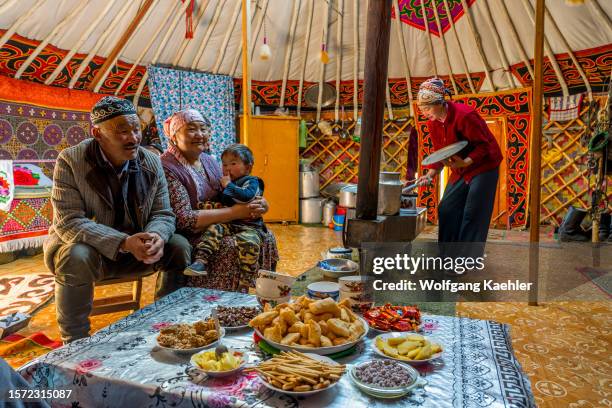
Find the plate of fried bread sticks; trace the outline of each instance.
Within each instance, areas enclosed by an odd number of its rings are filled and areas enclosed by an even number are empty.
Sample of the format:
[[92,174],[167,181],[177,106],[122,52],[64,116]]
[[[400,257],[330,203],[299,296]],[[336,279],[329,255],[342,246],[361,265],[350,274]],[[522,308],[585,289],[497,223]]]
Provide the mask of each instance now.
[[272,358],[261,362],[256,366],[248,369],[257,372],[266,387],[275,391],[295,396],[308,396],[328,389],[336,385],[346,370],[345,366],[334,361],[327,357],[316,354],[284,351]]
[[352,311],[348,302],[336,302],[330,298],[315,300],[302,296],[292,303],[283,303],[273,307],[265,307],[263,312],[250,321],[249,325],[254,328],[257,334],[267,342],[278,349],[287,351],[294,350],[305,353],[312,353],[322,355],[333,354],[348,349],[360,341],[367,335],[368,323]]

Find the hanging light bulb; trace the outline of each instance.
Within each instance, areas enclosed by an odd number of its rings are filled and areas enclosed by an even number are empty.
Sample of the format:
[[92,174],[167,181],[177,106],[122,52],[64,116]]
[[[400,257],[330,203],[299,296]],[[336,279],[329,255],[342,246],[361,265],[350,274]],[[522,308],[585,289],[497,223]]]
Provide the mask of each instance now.
[[586,0],[565,0],[565,4],[569,6],[576,6],[583,5],[585,1]]
[[322,43],[321,47],[321,51],[319,56],[322,63],[324,64],[328,64],[329,62],[329,55],[326,49],[326,44],[324,43]]
[[271,49],[267,42],[267,37],[263,37],[263,43],[260,48],[259,53],[260,59],[263,60],[268,60],[271,56]]

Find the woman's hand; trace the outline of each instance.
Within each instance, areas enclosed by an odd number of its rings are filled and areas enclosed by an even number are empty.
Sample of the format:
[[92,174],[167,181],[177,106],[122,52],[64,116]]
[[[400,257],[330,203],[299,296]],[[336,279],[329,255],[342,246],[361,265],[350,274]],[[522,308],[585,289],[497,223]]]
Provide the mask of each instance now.
[[254,200],[247,204],[251,211],[250,218],[258,218],[268,211],[269,207],[267,201],[262,197],[256,197]]
[[462,158],[456,155],[455,155],[444,161],[445,164],[452,168],[463,168],[467,167],[473,163],[472,159],[469,157],[465,158],[467,159],[462,159]]

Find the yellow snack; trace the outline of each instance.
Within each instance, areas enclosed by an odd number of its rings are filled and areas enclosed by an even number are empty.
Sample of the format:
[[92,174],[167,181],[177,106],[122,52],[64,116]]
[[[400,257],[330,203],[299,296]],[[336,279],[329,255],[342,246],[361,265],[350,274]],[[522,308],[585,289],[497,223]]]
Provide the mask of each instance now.
[[305,324],[300,321],[295,322],[292,326],[288,328],[288,333],[300,333],[301,331],[302,326]]
[[328,326],[326,321],[322,320],[317,322],[321,329],[321,334],[323,335],[327,335],[328,331],[329,331]]
[[280,317],[286,322],[288,326],[291,326],[298,322],[299,320],[295,314],[295,312],[290,308],[284,308],[280,313]]
[[289,333],[282,339],[280,343],[283,345],[289,345],[293,343],[298,341],[300,338],[300,333]]
[[249,326],[254,327],[264,327],[270,324],[279,314],[277,311],[270,311],[268,312],[264,312],[260,314],[254,318],[249,322]]
[[224,353],[218,361],[214,350],[210,350],[195,356],[194,361],[198,367],[206,371],[228,371],[239,367],[242,362],[241,358],[229,352]]
[[331,313],[335,316],[340,316],[340,309],[337,303],[331,298],[326,298],[324,299],[318,300],[310,304],[309,303],[309,308],[310,312],[316,315],[326,313]]
[[319,347],[321,344],[321,329],[318,323],[312,320],[308,322],[309,330],[309,334],[308,338],[310,343],[314,345],[315,347]]
[[398,352],[398,353],[402,355],[406,355],[411,351],[415,349],[420,347],[420,343],[419,342],[409,341],[407,340],[397,346]]
[[265,338],[277,343],[281,341],[282,337],[279,326],[275,325],[276,326],[266,328],[263,334]]
[[415,360],[424,360],[430,358],[432,354],[430,345],[426,345],[420,349],[418,354],[416,355]]
[[348,342],[348,339],[345,337],[337,337],[332,341],[334,345],[340,345],[344,344]]
[[383,353],[391,357],[397,358],[398,356],[398,354],[397,349],[389,345],[388,343],[384,342],[382,352],[383,350]]
[[333,346],[333,344],[331,340],[327,337],[323,335],[320,338],[322,348],[323,347],[329,347]]
[[407,336],[406,335],[406,340],[415,341],[421,341],[421,342],[425,341],[425,339],[422,335],[416,334],[411,334]]
[[391,337],[387,339],[387,343],[392,346],[397,346],[407,340],[406,339],[405,337]]
[[420,351],[420,348],[415,348],[417,349],[411,350],[411,351],[407,353],[407,357],[411,359],[415,359],[415,358]]
[[442,352],[442,348],[439,344],[435,344],[435,343],[431,345],[431,348],[432,354],[436,354]]
[[349,325],[345,322],[336,318],[327,320],[328,330],[334,332],[337,336],[344,337],[349,337],[350,335]]

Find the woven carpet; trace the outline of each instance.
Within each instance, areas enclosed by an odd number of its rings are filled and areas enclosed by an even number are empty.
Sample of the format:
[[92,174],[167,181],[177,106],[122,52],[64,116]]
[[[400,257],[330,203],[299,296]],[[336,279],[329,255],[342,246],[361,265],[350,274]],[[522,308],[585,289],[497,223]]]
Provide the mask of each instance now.
[[54,277],[50,274],[32,274],[24,276],[20,274],[9,274],[0,276],[0,316],[16,312],[20,312],[30,314],[43,305],[53,296],[54,290]]
[[27,337],[17,334],[11,334],[0,341],[0,356],[8,362],[13,368],[17,368],[26,363],[48,352],[61,346],[62,342],[52,340],[42,333],[38,332]]

